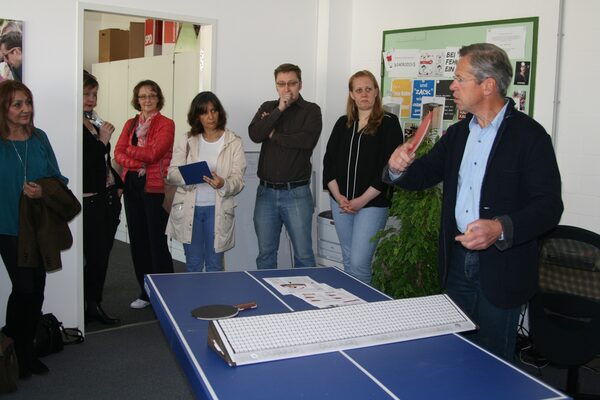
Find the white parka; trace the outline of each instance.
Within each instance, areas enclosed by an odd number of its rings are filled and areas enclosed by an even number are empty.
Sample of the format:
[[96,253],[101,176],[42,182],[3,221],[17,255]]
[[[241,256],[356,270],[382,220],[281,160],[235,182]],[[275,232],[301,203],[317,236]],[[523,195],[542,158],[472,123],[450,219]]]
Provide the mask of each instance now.
[[[227,128],[224,133],[224,145],[217,159],[216,174],[224,179],[224,186],[216,191],[214,238],[214,248],[217,253],[226,251],[232,248],[235,243],[234,233],[235,223],[234,212],[235,206],[234,197],[244,188],[244,175],[246,167],[246,161],[241,138]],[[167,182],[177,186],[166,230],[168,236],[182,243],[191,243],[197,185],[186,185],[178,168],[179,166],[200,161],[198,153],[200,134],[180,141],[174,150],[172,159],[168,171]]]

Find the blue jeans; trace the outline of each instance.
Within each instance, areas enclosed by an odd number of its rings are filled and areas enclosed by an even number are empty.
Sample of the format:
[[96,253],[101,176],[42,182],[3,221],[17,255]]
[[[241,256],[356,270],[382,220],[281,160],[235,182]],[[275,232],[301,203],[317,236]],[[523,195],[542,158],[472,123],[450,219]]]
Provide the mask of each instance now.
[[500,308],[490,303],[482,292],[479,277],[479,253],[468,251],[462,246],[455,243],[451,249],[452,253],[448,274],[446,292],[453,300],[479,327],[478,332],[465,334],[465,337],[494,354],[512,363],[515,351],[517,328],[521,307],[506,309]]
[[183,244],[186,257],[186,269],[190,272],[202,272],[206,266],[206,271],[223,271],[223,253],[216,253],[214,249],[214,236],[215,210],[215,206],[204,206],[202,207],[196,206],[194,210],[194,214],[191,244]]
[[371,284],[372,269],[371,262],[378,243],[372,239],[378,231],[384,228],[387,220],[389,208],[385,207],[374,207],[362,208],[358,213],[354,214],[342,213],[338,204],[334,199],[330,197],[331,208],[337,234],[340,242],[342,253],[344,269],[347,273],[368,284]]
[[313,201],[309,185],[307,184],[296,188],[280,190],[269,188],[261,185],[257,188],[257,192],[254,213],[254,224],[259,246],[259,254],[256,260],[257,268],[262,269],[277,268],[277,256],[282,225],[284,225],[290,237],[293,246],[294,258],[294,267],[312,267],[316,266],[312,243],[312,217],[314,209]]

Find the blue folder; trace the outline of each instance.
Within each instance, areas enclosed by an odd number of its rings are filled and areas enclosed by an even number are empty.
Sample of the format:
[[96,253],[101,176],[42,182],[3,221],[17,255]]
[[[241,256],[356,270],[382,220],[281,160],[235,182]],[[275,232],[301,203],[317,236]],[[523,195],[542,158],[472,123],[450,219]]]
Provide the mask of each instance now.
[[212,179],[213,177],[206,161],[199,161],[201,162],[190,163],[192,164],[183,165],[178,167],[186,185],[196,184],[201,183],[207,183],[203,180],[203,176],[206,176]]

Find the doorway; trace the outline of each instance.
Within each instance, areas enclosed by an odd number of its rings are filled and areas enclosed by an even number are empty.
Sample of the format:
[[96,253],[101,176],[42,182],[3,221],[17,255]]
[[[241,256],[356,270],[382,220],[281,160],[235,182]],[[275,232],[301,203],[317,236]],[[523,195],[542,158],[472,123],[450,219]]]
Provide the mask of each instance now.
[[[199,91],[214,89],[213,73],[215,61],[212,55],[215,41],[215,20],[154,13],[101,5],[86,5],[80,3],[79,59],[80,71],[84,69],[95,75],[100,85],[95,111],[103,119],[111,122],[117,128],[111,139],[111,150],[115,145],[124,123],[137,113],[129,103],[133,86],[142,79],[152,79],[160,85],[165,97],[165,105],[161,113],[175,121],[176,127],[176,144],[188,131],[187,114],[190,102]],[[104,62],[99,62],[99,32],[106,29],[130,30],[131,24],[145,24],[146,20],[167,21],[177,26],[178,39],[185,33],[185,43],[178,48],[179,40],[169,48],[164,44],[159,56],[156,51],[151,55]],[[109,266],[104,292],[103,306],[108,313],[122,319],[122,326],[155,318],[152,310],[130,310],[129,303],[139,291],[134,274],[128,247],[128,239],[125,215],[122,211],[120,226],[117,232]],[[184,265],[178,261],[186,260],[180,243],[173,242],[171,248],[176,271]],[[91,331],[105,328],[97,322],[86,325],[86,330]],[[79,83],[78,99],[84,95]],[[80,300],[83,311],[83,296]],[[80,108],[77,115],[83,115]],[[78,107],[82,107],[82,102],[78,102]]]

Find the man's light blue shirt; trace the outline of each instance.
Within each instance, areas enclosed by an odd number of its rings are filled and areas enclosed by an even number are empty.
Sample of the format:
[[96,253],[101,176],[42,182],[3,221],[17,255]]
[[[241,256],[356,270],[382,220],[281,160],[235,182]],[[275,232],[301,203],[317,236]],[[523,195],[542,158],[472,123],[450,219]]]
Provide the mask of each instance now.
[[475,116],[470,120],[469,127],[470,131],[463,156],[459,172],[455,215],[458,230],[464,233],[467,229],[467,225],[475,220],[479,219],[479,213],[482,183],[491,150],[493,144],[507,107],[507,102],[489,125],[484,128],[480,127]]

